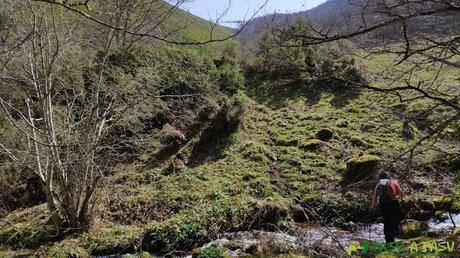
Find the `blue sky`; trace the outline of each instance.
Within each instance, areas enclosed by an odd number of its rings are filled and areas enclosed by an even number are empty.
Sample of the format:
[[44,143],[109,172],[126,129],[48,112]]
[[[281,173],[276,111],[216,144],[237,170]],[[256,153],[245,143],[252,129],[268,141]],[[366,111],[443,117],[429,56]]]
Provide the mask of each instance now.
[[[181,8],[205,19],[214,21],[227,9],[230,0],[191,0],[183,4]],[[231,4],[227,14],[222,19],[222,24],[228,26],[234,27],[238,25],[227,22],[233,21],[249,19],[256,10],[262,6],[265,0],[231,0]],[[288,13],[302,11],[310,9],[326,1],[327,0],[268,0],[268,4],[266,6],[259,14],[259,15],[269,14],[274,12],[281,13]],[[174,0],[170,0],[169,2],[175,2]]]

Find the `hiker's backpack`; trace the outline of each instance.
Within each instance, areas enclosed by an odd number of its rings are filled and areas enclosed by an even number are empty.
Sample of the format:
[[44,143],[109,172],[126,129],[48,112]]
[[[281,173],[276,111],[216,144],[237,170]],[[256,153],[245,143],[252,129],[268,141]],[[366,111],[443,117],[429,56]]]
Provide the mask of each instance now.
[[379,200],[380,202],[384,202],[389,201],[393,199],[392,196],[394,196],[391,192],[392,190],[390,186],[390,180],[388,179],[381,179],[378,184],[378,192]]

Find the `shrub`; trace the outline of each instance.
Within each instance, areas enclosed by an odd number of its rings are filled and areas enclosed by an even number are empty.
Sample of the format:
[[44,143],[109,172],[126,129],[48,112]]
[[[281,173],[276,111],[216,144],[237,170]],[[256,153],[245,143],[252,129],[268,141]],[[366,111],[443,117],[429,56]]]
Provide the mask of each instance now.
[[341,41],[337,43],[324,44],[320,45],[308,45],[303,37],[297,35],[308,36],[318,36],[311,28],[310,24],[300,17],[292,23],[276,31],[271,31],[264,34],[259,41],[259,49],[254,66],[249,69],[257,71],[267,79],[275,79],[308,82],[322,80],[329,80],[334,77],[339,77],[344,80],[349,81],[353,81],[364,82],[362,75],[358,68],[354,64],[354,59],[342,58],[345,53],[351,49],[349,41]]
[[193,258],[225,258],[229,257],[226,253],[225,249],[217,247],[211,246],[209,247],[201,248],[193,250],[192,257]]
[[243,74],[240,71],[237,59],[236,47],[236,43],[228,43],[222,52],[222,55],[220,59],[214,61],[215,66],[218,70],[219,76],[219,84],[220,90],[230,95],[234,94],[243,87],[245,82]]
[[148,249],[156,252],[160,251],[183,250],[192,249],[197,243],[201,243],[208,238],[207,226],[207,222],[202,220],[201,216],[195,216],[191,217],[180,215],[178,215],[165,222],[161,223],[156,222],[149,225],[143,241],[147,246]]
[[217,108],[219,102],[228,93],[221,91],[219,83],[222,82],[224,88],[229,91],[241,87],[242,83],[237,71],[224,66],[222,72],[218,70],[210,57],[199,53],[191,48],[167,47],[148,47],[140,46],[127,49],[123,48],[114,51],[110,56],[109,62],[111,69],[108,80],[112,83],[120,85],[120,90],[127,91],[124,95],[124,101],[135,104],[130,107],[111,129],[111,134],[103,140],[108,144],[118,146],[116,155],[123,153],[125,159],[130,160],[142,154],[146,159],[153,153],[159,153],[165,145],[159,143],[163,140],[167,142],[179,135],[176,130],[162,130],[165,124],[173,125],[185,135],[191,130],[197,131]]
[[238,126],[243,120],[244,114],[247,108],[247,106],[245,98],[241,95],[235,95],[235,96],[226,101],[222,109],[222,111],[225,117],[225,120],[228,126],[232,128]]
[[223,64],[219,69],[219,76],[220,74],[219,84],[221,91],[222,91],[231,95],[235,94],[238,90],[243,88],[245,81],[245,79],[236,66],[233,66],[229,64]]

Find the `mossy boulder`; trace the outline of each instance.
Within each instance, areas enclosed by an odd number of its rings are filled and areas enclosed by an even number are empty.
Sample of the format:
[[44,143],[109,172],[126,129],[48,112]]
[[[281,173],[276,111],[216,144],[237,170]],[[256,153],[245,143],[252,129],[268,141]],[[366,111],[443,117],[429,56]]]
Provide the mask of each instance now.
[[436,211],[435,215],[436,219],[440,220],[441,221],[445,221],[443,220],[449,219],[449,213],[448,213],[444,211]]
[[372,155],[363,155],[351,159],[347,161],[343,179],[345,183],[355,182],[356,181],[372,177],[377,173],[378,166],[380,159],[378,156]]
[[312,139],[304,142],[301,142],[298,147],[301,149],[309,151],[313,151],[318,150],[323,143],[321,140],[316,139]]
[[446,195],[439,198],[434,201],[436,206],[440,208],[438,209],[443,209],[449,212],[456,213],[460,212],[460,194],[457,193],[457,194]]
[[451,195],[446,195],[429,200],[421,200],[420,203],[420,207],[425,211],[427,211],[433,214],[437,211],[458,212],[460,212],[460,196],[458,195],[453,194]]
[[421,199],[420,204],[421,209],[426,210],[424,211],[434,212],[436,209],[436,207],[433,200],[422,200]]
[[333,138],[334,132],[334,131],[328,128],[323,128],[319,130],[316,135],[316,138],[323,141],[328,141]]
[[452,198],[452,203],[450,209],[451,212],[455,212],[456,213],[460,212],[460,195],[457,195]]
[[434,204],[436,210],[445,210],[449,211],[452,205],[453,201],[451,196],[443,196],[433,200],[433,204]]
[[428,229],[428,225],[425,223],[426,222],[409,219],[402,222],[401,225],[400,229],[399,234],[401,238],[410,238],[423,236],[425,231]]
[[460,170],[460,157],[455,157],[457,158],[454,158],[448,162],[449,166],[454,170]]

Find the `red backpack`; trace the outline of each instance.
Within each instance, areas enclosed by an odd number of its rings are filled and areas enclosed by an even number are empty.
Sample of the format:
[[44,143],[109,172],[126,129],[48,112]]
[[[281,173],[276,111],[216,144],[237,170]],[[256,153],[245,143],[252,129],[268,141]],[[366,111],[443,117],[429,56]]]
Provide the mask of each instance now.
[[396,192],[397,192],[396,188],[396,184],[397,184],[396,180],[386,179],[381,179],[378,184],[378,192],[379,200],[382,202],[394,200],[396,199]]
[[397,181],[394,179],[390,179],[389,186],[390,192],[389,190],[390,195],[390,199],[393,200],[397,199],[396,198],[397,188]]

